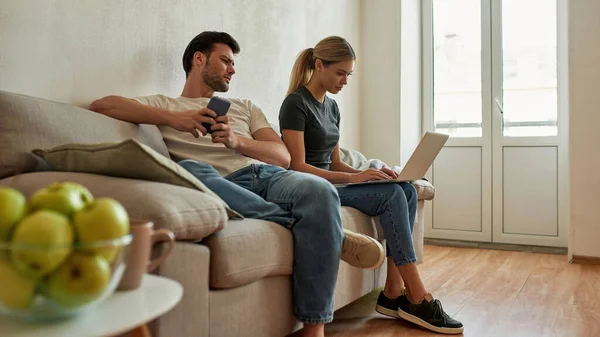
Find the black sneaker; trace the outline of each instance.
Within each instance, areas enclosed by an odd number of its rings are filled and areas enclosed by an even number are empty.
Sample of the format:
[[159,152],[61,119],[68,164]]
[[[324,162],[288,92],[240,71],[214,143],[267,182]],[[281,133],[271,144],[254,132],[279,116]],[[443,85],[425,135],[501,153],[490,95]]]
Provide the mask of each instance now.
[[406,289],[404,288],[401,293],[400,297],[396,298],[390,298],[385,295],[383,291],[379,294],[375,310],[379,313],[386,316],[394,318],[399,318],[398,312],[398,298],[403,297],[406,297]]
[[406,296],[399,297],[397,302],[399,307],[397,312],[399,317],[432,331],[445,334],[458,334],[462,333],[464,329],[462,323],[452,318],[445,313],[439,300],[434,300],[431,294],[426,294],[421,303],[417,304],[411,303]]

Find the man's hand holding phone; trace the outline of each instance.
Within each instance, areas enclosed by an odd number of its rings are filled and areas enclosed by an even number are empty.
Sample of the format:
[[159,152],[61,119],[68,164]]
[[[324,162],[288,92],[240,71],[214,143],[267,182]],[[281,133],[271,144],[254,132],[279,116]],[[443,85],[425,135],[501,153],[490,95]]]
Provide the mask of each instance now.
[[[216,96],[212,96],[206,108],[214,112],[215,114],[214,118],[222,117],[226,115],[232,103],[225,99]],[[207,132],[211,133],[215,131],[212,127],[214,123],[210,124],[207,123],[203,125]],[[217,124],[220,122],[215,120]]]
[[220,116],[215,119],[216,123],[212,127],[212,133],[211,135],[213,143],[219,143],[223,144],[228,148],[235,150],[239,147],[240,141],[236,134],[234,133],[229,124],[229,120],[227,116]]
[[198,110],[192,110],[173,112],[169,112],[167,120],[167,125],[176,130],[183,132],[190,132],[195,138],[199,138],[200,132],[204,137],[208,132],[205,126],[207,125],[211,126],[216,123],[214,118],[218,115],[213,111],[207,108],[203,108]]
[[[167,125],[179,131],[191,133],[197,139],[201,133],[204,136],[215,131],[214,126],[219,123],[223,123],[228,124],[228,118],[223,119],[219,117],[225,117],[230,107],[231,103],[227,100],[215,96],[211,98],[206,108],[204,108],[197,110],[191,110],[180,112],[170,112],[167,116]],[[227,144],[232,143],[228,140],[226,146],[229,147]]]
[[234,133],[229,124],[229,120],[226,115],[232,103],[225,99],[214,96],[210,100],[207,106],[207,108],[215,112],[217,117],[214,120],[214,124],[204,126],[211,135],[213,143],[219,143],[223,144],[228,148],[236,150],[240,144],[239,138]]

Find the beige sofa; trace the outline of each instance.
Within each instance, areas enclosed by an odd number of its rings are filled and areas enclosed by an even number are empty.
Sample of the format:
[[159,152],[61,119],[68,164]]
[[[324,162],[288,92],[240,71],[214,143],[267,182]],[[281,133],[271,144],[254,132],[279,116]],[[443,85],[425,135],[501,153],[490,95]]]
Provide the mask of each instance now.
[[[132,217],[152,220],[157,227],[171,229],[178,239],[173,253],[160,268],[158,273],[181,282],[184,288],[184,298],[174,309],[153,323],[154,335],[166,337],[203,336],[283,336],[299,328],[293,312],[291,285],[292,261],[292,238],[288,230],[274,223],[251,219],[235,220],[229,219],[221,201],[213,196],[194,189],[151,181],[85,173],[44,171],[44,165],[30,153],[35,147],[44,149],[68,143],[95,143],[118,142],[132,137],[168,158],[168,151],[156,126],[125,123],[78,107],[0,91],[0,184],[14,186],[29,196],[37,189],[54,181],[69,180],[85,184],[96,197],[109,196],[122,202]],[[335,295],[335,309],[340,308],[383,285],[386,271],[385,265],[376,271],[356,269],[341,261]],[[383,240],[382,231],[376,220],[352,208],[342,208],[344,227]],[[419,260],[422,260],[423,224],[423,200],[433,198],[433,187],[426,182],[420,181],[415,183],[419,192],[419,206],[414,238]],[[344,156],[352,164],[353,155]]]

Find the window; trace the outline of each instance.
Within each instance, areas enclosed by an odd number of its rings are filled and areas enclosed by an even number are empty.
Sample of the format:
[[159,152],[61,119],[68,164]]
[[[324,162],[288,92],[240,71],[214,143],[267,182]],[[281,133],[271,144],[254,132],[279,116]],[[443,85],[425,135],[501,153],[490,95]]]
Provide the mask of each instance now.
[[433,99],[434,113],[436,131],[450,134],[455,137],[482,137],[482,115],[481,46],[481,13],[480,0],[433,0],[433,56],[434,62],[433,87],[434,95]]
[[[424,44],[426,48],[430,47],[433,63],[432,88],[423,92],[432,94],[425,99],[432,99],[433,118],[436,131],[449,134],[453,137],[482,137],[482,118],[485,106],[496,106],[497,111],[502,111],[502,135],[506,137],[540,137],[557,135],[557,23],[556,0],[431,0],[431,41],[431,45]],[[501,74],[499,79],[492,78],[495,74]],[[487,83],[481,79],[493,79]]]

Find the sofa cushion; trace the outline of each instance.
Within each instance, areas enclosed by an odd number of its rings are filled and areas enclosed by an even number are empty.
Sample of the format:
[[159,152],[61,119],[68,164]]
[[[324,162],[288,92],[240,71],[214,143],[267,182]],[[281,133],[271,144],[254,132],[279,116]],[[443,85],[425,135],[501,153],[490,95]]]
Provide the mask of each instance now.
[[120,141],[130,138],[136,139],[152,148],[163,156],[168,156],[168,151],[158,128],[153,125],[138,125],[121,121],[75,106],[54,102],[48,100],[0,91],[0,179],[18,173],[24,173],[34,171],[37,163],[35,158],[30,151],[35,148],[48,148],[67,143],[95,143]]
[[196,190],[163,183],[103,176],[83,173],[51,172],[37,172],[7,178],[0,180],[0,185],[10,186],[19,190],[29,197],[37,190],[53,182],[60,181],[70,181],[82,184],[88,188],[95,197],[112,197],[123,204],[131,218],[137,219],[150,220],[155,223],[155,228],[167,228],[173,231],[178,240],[199,240],[223,228],[227,220],[227,215],[221,201],[208,194]]
[[285,275],[291,275],[292,271],[293,251],[293,242],[290,230],[278,224],[268,221],[247,218],[243,220],[229,220],[224,229],[207,238],[203,243],[211,250],[210,275],[210,287],[215,288],[229,288],[238,287],[268,276]]
[[209,194],[216,199],[220,200],[222,204],[227,210],[229,215],[233,217],[242,217],[230,208],[221,199],[190,173],[170,159],[133,139],[129,139],[118,143],[94,144],[70,144],[59,146],[48,150],[34,149],[34,153],[43,158],[55,169],[61,171],[91,173],[110,176],[138,179],[160,182],[196,189]]
[[344,228],[348,229],[352,231],[368,235],[377,239],[379,234],[376,225],[375,218],[367,215],[354,208],[348,207],[342,207],[341,215]]
[[340,157],[341,161],[351,166],[352,167],[357,169],[364,166],[368,167],[368,161],[366,157],[360,152],[356,150],[344,148],[342,146],[340,149]]
[[[268,276],[291,275],[293,268],[293,240],[290,230],[278,224],[267,221],[247,218],[243,220],[230,220],[224,229],[207,238],[203,242],[211,251],[210,276],[210,287],[215,288],[229,288],[238,287]],[[353,208],[342,207],[342,222],[344,227],[354,231],[372,236],[376,234],[372,218],[367,216]]]

